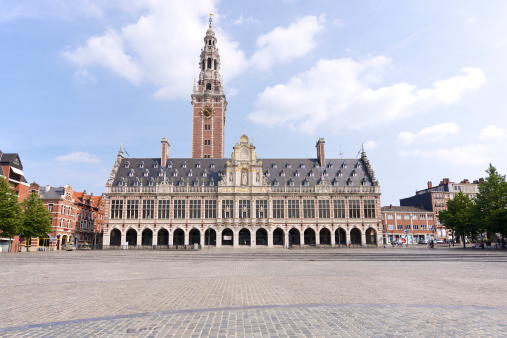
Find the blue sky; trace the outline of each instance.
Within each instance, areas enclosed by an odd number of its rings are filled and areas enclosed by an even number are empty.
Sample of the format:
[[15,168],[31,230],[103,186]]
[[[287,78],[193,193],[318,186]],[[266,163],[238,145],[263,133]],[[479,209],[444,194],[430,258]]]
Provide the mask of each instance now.
[[506,174],[507,104],[507,42],[505,38],[507,5],[506,1],[363,1],[299,0],[233,1],[195,0],[191,1],[147,0],[0,0],[0,110],[2,118],[0,150],[20,153],[27,181],[56,186],[70,184],[74,189],[101,194],[122,141],[131,157],[160,157],[160,140],[164,135],[171,142],[170,157],[189,157],[191,150],[191,110],[190,97],[194,76],[199,75],[198,63],[210,9],[215,15],[214,23],[228,103],[225,148],[227,156],[244,128],[255,144],[260,157],[316,157],[315,143],[319,137],[325,137],[327,158],[351,157],[355,158],[363,143],[382,189],[382,205],[396,204],[431,181],[435,184],[445,177],[453,181],[483,177],[489,162]]

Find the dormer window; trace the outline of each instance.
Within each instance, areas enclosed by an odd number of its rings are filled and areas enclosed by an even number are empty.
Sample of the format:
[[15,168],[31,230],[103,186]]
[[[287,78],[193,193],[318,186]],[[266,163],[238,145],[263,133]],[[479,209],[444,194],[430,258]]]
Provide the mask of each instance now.
[[309,186],[309,181],[305,178],[302,183],[303,183],[303,186]]
[[351,176],[355,176],[353,177],[357,176],[357,174],[355,170],[354,169],[351,173]]
[[199,186],[199,180],[197,177],[196,180],[194,182],[194,186]]
[[328,162],[327,167],[328,168],[333,168],[333,164],[330,162]]
[[299,166],[301,168],[305,168],[305,165],[302,161]]
[[299,172],[296,170],[294,173],[295,178],[296,177],[299,177]]
[[133,184],[134,186],[138,186],[139,184],[139,178],[136,178],[136,179]]
[[143,175],[144,177],[148,177],[149,173],[148,169],[147,168]]
[[346,183],[347,185],[348,186],[352,186],[353,185],[353,181],[349,178]]
[[314,173],[313,170],[310,170],[309,175],[310,177],[314,177]]
[[134,169],[131,169],[130,173],[129,171],[129,177],[133,177],[134,173]]
[[182,177],[178,183],[179,186],[184,186],[185,185],[185,181],[183,179]]
[[124,186],[125,184],[125,178],[123,177],[121,177],[118,183],[118,186]]
[[342,168],[347,168],[347,164],[344,162],[342,162],[341,167]]
[[211,163],[210,168],[211,169],[215,169],[215,163]]
[[323,175],[323,176],[327,177],[328,175],[328,174],[327,170],[324,170]]
[[209,182],[210,187],[211,186],[214,186],[215,184],[214,180],[212,177]]
[[286,163],[286,168],[291,168],[291,164],[290,163]]
[[140,165],[139,166],[140,168],[144,168],[144,161],[141,161]]
[[294,186],[295,184],[293,180],[291,178],[288,182],[288,186]]
[[270,172],[268,171],[266,171],[265,174],[266,177],[270,177]]
[[318,162],[315,162],[314,165],[315,168],[319,168],[320,166]]
[[191,169],[190,170],[187,174],[188,177],[192,177],[193,175],[193,173]]
[[186,161],[184,161],[181,166],[181,168],[186,168],[187,166]]
[[366,184],[367,186],[367,182],[366,178],[363,178],[361,181],[361,185],[365,186]]
[[332,185],[334,186],[338,186],[338,181],[335,177],[332,181]]
[[167,165],[167,166],[170,170],[173,166],[173,165],[172,161],[169,161]]
[[175,171],[174,171],[172,176],[175,177],[179,176],[178,175],[178,171],[176,168]]
[[196,165],[196,168],[201,168],[201,165],[199,161]]
[[130,164],[130,163],[131,162],[127,161],[124,166],[125,168],[129,168]]
[[206,176],[208,175],[206,170],[205,169],[202,173],[203,178],[204,177],[208,177]]
[[283,169],[280,173],[281,178],[282,177],[285,177],[285,173]]
[[163,171],[160,171],[158,175],[160,177],[162,177],[164,175]]
[[153,177],[152,177],[148,184],[150,186],[154,186],[154,184],[155,182]]
[[276,178],[273,182],[274,187],[275,186],[279,186],[279,182]]
[[359,168],[360,166],[359,162],[356,162],[355,167],[355,168]]
[[338,169],[337,176],[342,177],[342,172],[343,171],[339,170]]
[[277,165],[274,161],[272,164],[272,168],[277,168]]
[[211,90],[212,88],[211,83],[207,83],[206,86],[206,90]]
[[156,168],[158,168],[158,163],[154,163],[153,167]]

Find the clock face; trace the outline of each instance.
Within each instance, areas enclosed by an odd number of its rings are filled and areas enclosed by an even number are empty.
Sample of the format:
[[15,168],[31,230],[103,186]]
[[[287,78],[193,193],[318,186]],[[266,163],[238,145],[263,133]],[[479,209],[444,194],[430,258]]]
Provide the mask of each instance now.
[[203,116],[208,118],[212,116],[213,112],[213,109],[210,107],[205,107],[202,111]]

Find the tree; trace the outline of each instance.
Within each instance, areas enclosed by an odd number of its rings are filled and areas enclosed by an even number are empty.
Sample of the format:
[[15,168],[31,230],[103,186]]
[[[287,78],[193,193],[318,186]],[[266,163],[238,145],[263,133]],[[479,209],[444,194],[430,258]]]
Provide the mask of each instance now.
[[505,236],[507,233],[507,184],[505,175],[500,175],[497,171],[495,167],[490,164],[489,168],[485,171],[488,173],[488,177],[479,185],[479,194],[477,195],[476,202],[478,211],[474,221],[482,224],[486,230],[495,233],[500,233],[502,237],[502,244],[505,245]]
[[473,221],[473,201],[467,196],[460,191],[452,200],[447,201],[447,210],[440,211],[438,218],[442,224],[444,224],[447,229],[452,229],[458,236],[461,235],[463,240],[463,245],[466,249],[465,236],[469,234],[473,234],[476,230]]
[[50,212],[44,207],[42,199],[38,197],[36,192],[32,192],[28,197],[28,198],[23,201],[22,206],[23,211],[22,220],[19,232],[20,236],[25,239],[25,244],[28,250],[30,243],[32,237],[46,237],[47,234],[52,232],[51,222],[52,216]]
[[3,177],[0,177],[0,232],[2,233],[2,237],[11,237],[18,234],[18,229],[20,225],[21,219],[21,210],[16,193],[7,183]]

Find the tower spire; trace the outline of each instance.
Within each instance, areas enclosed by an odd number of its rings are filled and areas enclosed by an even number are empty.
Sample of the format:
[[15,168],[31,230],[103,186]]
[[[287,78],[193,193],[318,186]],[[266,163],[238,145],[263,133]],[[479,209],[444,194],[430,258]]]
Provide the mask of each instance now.
[[209,19],[209,28],[212,28],[212,23],[214,14],[210,11],[209,16],[210,16]]

